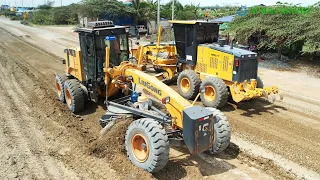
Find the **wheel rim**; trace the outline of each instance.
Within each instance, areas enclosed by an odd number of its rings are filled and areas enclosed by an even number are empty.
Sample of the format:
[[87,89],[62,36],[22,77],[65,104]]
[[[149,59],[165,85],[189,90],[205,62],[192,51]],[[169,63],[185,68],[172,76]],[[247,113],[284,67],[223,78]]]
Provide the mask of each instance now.
[[131,140],[131,146],[133,153],[133,154],[137,161],[141,162],[141,163],[146,161],[148,159],[149,155],[149,146],[146,139],[144,135],[140,134],[135,134]]
[[188,92],[190,89],[190,82],[188,78],[182,78],[180,85],[181,83],[180,87],[181,85],[181,90],[184,92]]
[[60,84],[57,82],[56,81],[56,85],[58,96],[60,97],[62,93]]
[[206,86],[205,89],[206,87],[206,92],[204,94],[206,100],[210,101],[214,101],[216,97],[216,95],[215,88],[211,86]]
[[72,104],[72,100],[71,95],[69,89],[66,89],[66,93],[65,91],[66,95],[66,101],[68,105],[71,105]]

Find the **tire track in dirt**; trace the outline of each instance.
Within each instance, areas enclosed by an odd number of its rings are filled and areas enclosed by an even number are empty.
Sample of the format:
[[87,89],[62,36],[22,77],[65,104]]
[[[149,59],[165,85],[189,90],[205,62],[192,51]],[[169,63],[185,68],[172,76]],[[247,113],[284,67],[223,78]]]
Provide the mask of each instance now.
[[[81,147],[73,145],[71,145],[70,152],[68,152],[68,158],[63,158],[65,162],[66,161],[70,163],[69,167],[75,167],[79,174],[85,177],[99,178],[99,179],[104,177],[105,176],[105,172],[111,168],[102,160],[98,160],[89,156],[86,150]],[[25,70],[29,69],[22,65],[27,65],[23,63],[20,64],[16,61],[17,66],[20,67],[16,69],[14,70],[19,72],[19,68],[21,68]],[[21,76],[23,74],[27,74],[27,76],[32,77],[37,77],[35,76],[30,75],[30,70],[27,70],[27,72],[23,72],[17,75],[17,76]],[[53,102],[50,103],[56,104],[56,98],[53,98],[53,100],[48,100]],[[38,79],[33,79],[34,82],[42,84]],[[55,156],[57,152],[53,151],[52,150],[51,155]],[[108,177],[112,177],[112,171],[110,174],[110,171]],[[73,119],[74,121],[78,121],[80,119],[74,118]],[[82,173],[87,171],[93,171],[89,173]],[[17,58],[17,60],[22,60],[19,62],[23,62],[22,59]],[[46,93],[46,97],[42,97],[44,98],[49,98]],[[45,115],[41,114],[40,116],[47,116],[49,115]],[[23,84],[23,81],[22,83],[21,79],[19,83]],[[35,87],[31,84],[28,84],[32,87]],[[49,91],[47,90],[41,89],[43,90],[41,91]],[[16,97],[20,97],[19,95],[15,95]],[[81,165],[77,167],[73,165]],[[47,144],[44,141],[43,144]],[[75,141],[73,140],[68,140],[71,141]],[[15,74],[15,72],[11,73]],[[13,62],[10,63],[13,64]],[[33,103],[35,102],[34,100]],[[58,155],[59,157],[59,152]]]
[[[5,117],[5,124],[8,128],[8,132],[12,138],[20,152],[24,154],[27,160],[29,170],[32,171],[35,176],[40,179],[48,177],[57,179],[61,178],[59,176],[58,170],[53,166],[50,158],[46,158],[45,162],[41,157],[41,148],[37,144],[38,141],[42,141],[39,137],[42,135],[36,133],[36,129],[32,123],[33,119],[27,115],[30,111],[28,106],[18,99],[21,95],[15,92],[14,92],[11,86],[10,82],[10,78],[2,65],[0,66],[1,82],[1,88],[4,95],[8,99],[5,101],[9,103],[2,107],[6,112],[3,116]],[[9,113],[7,112],[13,111],[13,113]],[[29,142],[31,141],[36,140],[33,142]]]
[[[102,159],[95,158],[89,155],[87,149],[83,147],[89,146],[87,140],[84,144],[69,144],[70,148],[65,157],[61,157],[59,152],[54,151],[50,153],[54,156],[58,156],[63,159],[67,163],[69,167],[73,169],[82,176],[85,177],[95,178],[102,179],[106,176],[106,171],[108,174],[108,178],[114,178],[116,177],[115,173],[106,162]],[[16,64],[18,68],[22,69],[22,73],[16,75],[14,76],[18,77],[22,75],[27,75],[35,84],[36,88],[40,89],[40,91],[44,91],[45,96],[41,96],[40,101],[37,101],[35,107],[41,109],[40,105],[41,106],[45,105],[47,109],[55,109],[58,111],[62,111],[54,107],[48,107],[48,101],[52,106],[56,105],[61,107],[61,105],[57,105],[58,103],[52,86],[47,86],[48,81],[44,79],[50,79],[50,81],[54,82],[54,78],[50,78],[51,76],[47,74],[42,74],[42,72],[47,72],[43,68],[35,69],[36,65],[35,66],[29,65],[26,59],[35,58],[26,56],[23,57],[16,54],[20,52],[18,52],[13,50],[7,46],[1,46],[10,51],[12,59],[11,64]],[[79,120],[78,118],[72,117],[69,111],[68,115],[62,119],[66,119],[64,120],[59,119],[70,126],[70,121],[74,121],[76,123],[71,123],[74,126]],[[40,116],[48,116],[48,112],[43,112],[46,114],[44,115],[40,113]],[[69,138],[68,142],[78,141],[74,139],[70,140]],[[67,107],[63,107],[63,111],[65,111]],[[24,84],[22,79],[19,83]],[[57,117],[53,117],[57,119],[62,117],[61,116]],[[39,77],[43,77],[41,82]],[[16,70],[11,73],[15,74]],[[86,132],[82,132],[83,134],[88,133]],[[78,130],[83,131],[82,128]],[[74,133],[75,135],[80,133]],[[33,101],[34,104],[36,101]]]
[[[240,135],[240,137],[259,145],[276,153],[292,161],[296,162],[300,165],[311,168],[316,171],[320,171],[319,166],[320,168],[320,140],[319,127],[310,127],[319,123],[318,118],[312,115],[299,112],[290,109],[290,106],[285,105],[281,106],[281,102],[274,105],[269,105],[260,100],[252,100],[254,101],[238,104],[237,111],[225,112],[230,118],[230,120],[233,131]],[[306,110],[309,106],[304,102],[307,105]],[[305,118],[306,115],[309,118]]]
[[[239,103],[229,102],[226,106],[221,109],[227,116],[230,122],[232,130],[239,137],[273,152],[280,155],[289,160],[297,163],[302,166],[308,167],[317,172],[320,172],[320,129],[318,125],[320,123],[320,119],[316,112],[320,107],[316,100],[312,100],[298,96],[288,97],[285,96],[283,102],[272,104],[262,99],[256,99]],[[173,89],[177,90],[176,85],[171,85]],[[201,101],[199,101],[195,104],[202,105]],[[292,106],[292,102],[300,106]]]

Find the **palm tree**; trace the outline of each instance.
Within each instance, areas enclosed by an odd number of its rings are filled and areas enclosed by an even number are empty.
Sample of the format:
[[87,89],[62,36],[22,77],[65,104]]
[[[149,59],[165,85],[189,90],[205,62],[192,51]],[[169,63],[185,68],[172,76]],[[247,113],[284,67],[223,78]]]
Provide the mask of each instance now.
[[142,21],[146,22],[150,25],[151,24],[151,20],[155,20],[156,18],[156,11],[157,7],[156,5],[156,1],[151,0],[145,1],[136,0],[132,0],[132,6],[135,10],[136,17],[135,20],[135,25],[137,25],[137,23]]

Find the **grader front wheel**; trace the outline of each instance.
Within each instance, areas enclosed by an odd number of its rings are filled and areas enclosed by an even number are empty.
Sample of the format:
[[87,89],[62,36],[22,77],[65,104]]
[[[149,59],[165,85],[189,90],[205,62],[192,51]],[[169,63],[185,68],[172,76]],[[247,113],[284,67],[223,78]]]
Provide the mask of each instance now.
[[229,123],[226,116],[219,110],[214,108],[208,108],[210,107],[206,108],[211,111],[212,111],[214,118],[214,137],[213,144],[209,151],[209,153],[214,154],[218,154],[225,150],[229,145],[230,143],[231,135],[231,131]]
[[206,78],[201,84],[200,89],[204,89],[206,90],[205,92],[200,94],[201,100],[204,105],[208,107],[218,108],[222,107],[227,103],[228,97],[228,90],[226,85],[223,80],[220,79],[215,77],[208,77],[210,78]]
[[187,99],[194,99],[197,95],[199,91],[199,87],[201,82],[200,79],[199,75],[194,71],[192,70],[185,70],[181,72],[178,77],[177,82],[179,94],[183,97]]
[[142,118],[144,119],[137,120],[131,123],[126,133],[125,142],[127,154],[128,157],[133,164],[147,171],[152,173],[156,172],[160,170],[165,166],[168,161],[169,157],[169,151],[170,149],[168,137],[163,126],[158,122],[154,120],[147,118]]

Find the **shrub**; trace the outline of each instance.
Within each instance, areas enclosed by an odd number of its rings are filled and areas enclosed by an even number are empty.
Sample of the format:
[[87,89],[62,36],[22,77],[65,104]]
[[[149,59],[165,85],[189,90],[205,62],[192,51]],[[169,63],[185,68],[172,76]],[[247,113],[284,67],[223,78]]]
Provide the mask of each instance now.
[[24,19],[23,16],[13,16],[9,19],[15,21],[20,21]]

